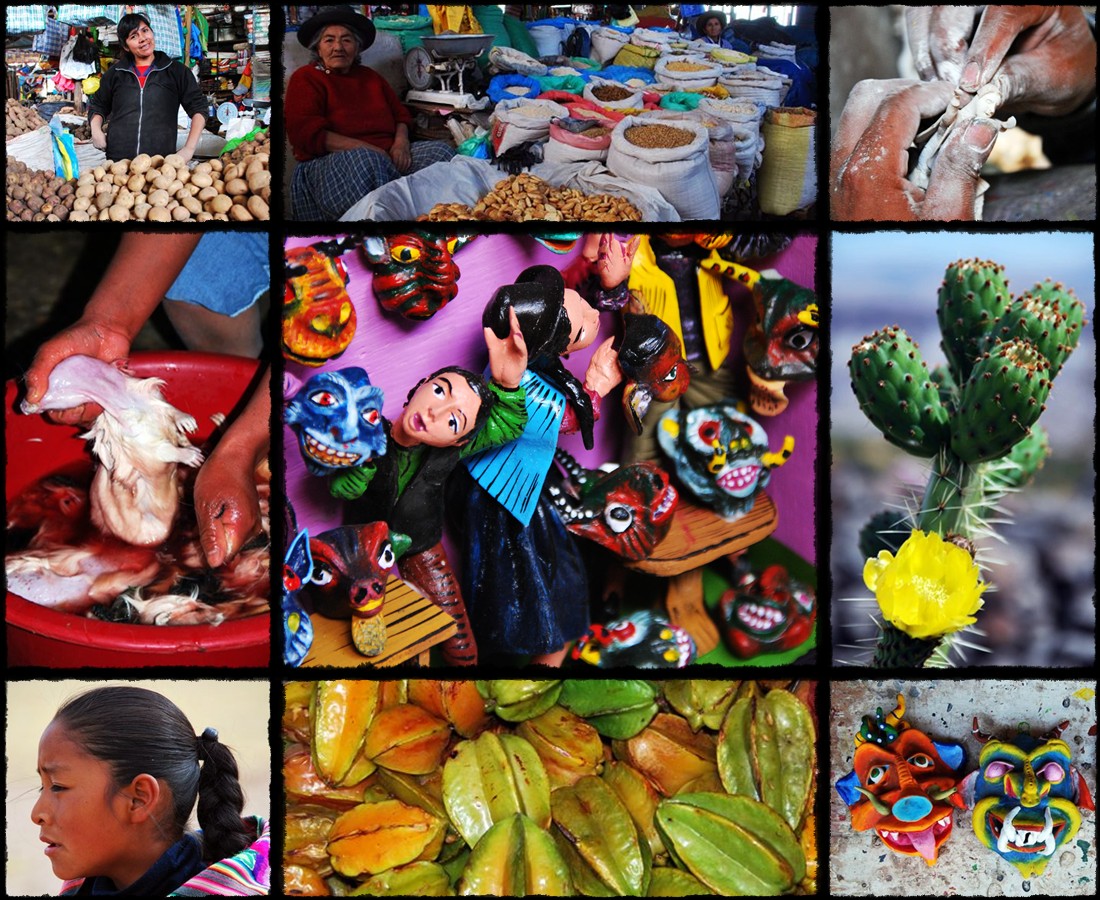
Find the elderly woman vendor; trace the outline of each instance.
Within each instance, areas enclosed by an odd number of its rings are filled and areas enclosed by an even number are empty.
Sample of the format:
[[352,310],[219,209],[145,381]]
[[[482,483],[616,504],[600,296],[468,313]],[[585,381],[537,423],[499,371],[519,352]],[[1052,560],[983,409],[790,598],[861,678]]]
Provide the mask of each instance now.
[[310,49],[314,60],[293,73],[286,88],[285,117],[288,137],[298,163],[292,178],[292,217],[301,220],[337,219],[370,191],[405,174],[451,158],[455,152],[447,143],[436,141],[410,143],[408,129],[412,117],[385,79],[371,68],[358,63],[359,54],[373,43],[376,29],[369,19],[344,7],[324,10],[303,23],[298,32],[298,41]]

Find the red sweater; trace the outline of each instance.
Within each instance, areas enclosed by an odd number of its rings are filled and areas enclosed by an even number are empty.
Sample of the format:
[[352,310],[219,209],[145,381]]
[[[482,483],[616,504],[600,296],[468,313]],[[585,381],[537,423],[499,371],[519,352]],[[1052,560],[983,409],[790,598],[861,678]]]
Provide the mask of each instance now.
[[400,101],[396,93],[383,77],[369,67],[355,64],[347,73],[327,73],[313,64],[298,69],[291,76],[285,95],[285,120],[288,137],[297,160],[305,161],[326,155],[324,131],[331,131],[346,137],[365,141],[388,152],[392,145],[398,124],[411,125],[412,116]]

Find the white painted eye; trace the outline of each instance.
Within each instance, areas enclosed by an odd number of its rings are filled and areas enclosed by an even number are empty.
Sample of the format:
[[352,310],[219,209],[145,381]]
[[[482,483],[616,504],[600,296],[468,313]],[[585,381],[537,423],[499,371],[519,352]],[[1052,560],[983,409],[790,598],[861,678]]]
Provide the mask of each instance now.
[[334,579],[334,575],[332,571],[326,567],[315,563],[315,567],[310,579],[311,583],[321,586],[329,585]]
[[1051,784],[1058,784],[1065,778],[1065,771],[1061,765],[1055,762],[1050,762],[1043,766],[1038,773]]
[[986,766],[985,773],[986,780],[996,780],[1001,778],[1006,774],[1014,770],[1014,766],[1010,763],[1003,761],[992,761]]
[[382,548],[378,558],[378,564],[381,569],[391,569],[395,562],[395,555],[391,545],[388,541]]
[[917,753],[910,757],[907,761],[909,764],[915,768],[922,769],[928,769],[934,767],[934,762],[927,754]]
[[867,776],[867,782],[872,785],[877,784],[885,778],[889,766],[881,765],[870,767]]
[[632,509],[624,504],[611,504],[605,508],[604,518],[606,523],[612,532],[620,534],[627,530],[633,524],[634,514]]

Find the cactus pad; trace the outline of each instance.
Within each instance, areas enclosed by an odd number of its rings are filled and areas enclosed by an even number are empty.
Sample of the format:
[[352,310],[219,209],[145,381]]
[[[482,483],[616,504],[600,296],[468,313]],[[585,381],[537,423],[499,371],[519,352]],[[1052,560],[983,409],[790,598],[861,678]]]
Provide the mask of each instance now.
[[1084,321],[1084,304],[1070,291],[1048,279],[1014,300],[1010,305],[999,323],[997,334],[1003,340],[1018,339],[1032,342],[1050,363],[1050,379],[1054,378],[1078,343]]
[[956,382],[962,384],[969,374],[974,361],[981,355],[988,334],[992,332],[1010,302],[1008,283],[1004,276],[1004,267],[993,262],[970,259],[958,261],[948,266],[938,294],[937,318],[943,335],[942,345]]
[[925,457],[934,455],[948,439],[948,415],[941,403],[938,390],[930,380],[927,365],[923,360],[918,346],[902,328],[894,326],[876,332],[854,346],[849,366],[853,388],[861,408],[873,424],[880,429],[888,440],[911,454]]

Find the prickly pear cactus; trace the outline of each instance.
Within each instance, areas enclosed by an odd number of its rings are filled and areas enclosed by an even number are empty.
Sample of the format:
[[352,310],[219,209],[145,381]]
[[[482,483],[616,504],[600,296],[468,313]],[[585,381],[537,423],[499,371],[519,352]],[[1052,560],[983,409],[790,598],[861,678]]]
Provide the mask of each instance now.
[[917,456],[932,456],[939,450],[947,436],[948,417],[917,345],[902,328],[896,326],[886,328],[869,335],[853,348],[850,366],[852,385],[862,410],[890,442]]
[[974,259],[958,261],[948,266],[938,294],[937,317],[942,334],[942,346],[956,382],[961,384],[969,373],[972,360],[981,352],[983,341],[1003,314],[1009,303],[1010,296],[1003,266],[991,262]]
[[1050,364],[1050,379],[1054,378],[1077,345],[1084,322],[1084,304],[1070,291],[1048,279],[1013,301],[999,321],[996,333],[1001,340],[1018,339],[1032,343]]

